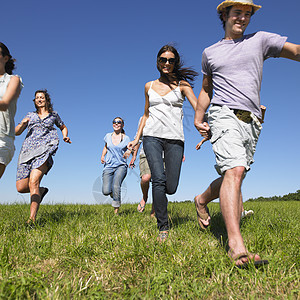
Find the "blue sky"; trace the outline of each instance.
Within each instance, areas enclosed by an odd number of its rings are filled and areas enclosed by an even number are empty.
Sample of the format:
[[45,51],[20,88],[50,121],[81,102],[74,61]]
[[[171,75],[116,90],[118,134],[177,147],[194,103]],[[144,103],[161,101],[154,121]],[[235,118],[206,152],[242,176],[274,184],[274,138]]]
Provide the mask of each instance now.
[[[219,1],[212,0],[206,1],[157,1],[90,1],[40,1],[28,0],[1,3],[2,27],[0,40],[6,44],[17,61],[17,69],[15,73],[21,76],[25,86],[19,99],[16,124],[29,112],[34,110],[32,100],[36,89],[47,88],[50,93],[54,106],[68,127],[72,145],[61,142],[54,160],[53,169],[43,178],[42,185],[50,188],[44,203],[79,203],[94,204],[108,201],[100,194],[102,167],[100,159],[106,133],[112,131],[112,119],[117,116],[124,118],[126,134],[134,138],[139,118],[144,112],[144,84],[159,77],[155,62],[158,50],[166,43],[174,43],[187,66],[193,66],[200,74],[202,49],[222,39],[224,33],[216,12]],[[265,123],[258,145],[254,164],[243,184],[244,199],[285,194],[299,189],[299,159],[300,63],[280,58],[267,60],[264,65],[261,101],[267,108]],[[193,126],[193,111],[187,100],[184,106],[185,150],[186,160],[183,165],[180,182],[177,193],[168,199],[172,201],[189,200],[204,190],[217,175],[214,169],[214,156],[208,141],[198,152],[194,148],[201,138]],[[246,33],[262,30],[288,36],[288,41],[300,44],[299,0],[286,0],[279,5],[275,1],[255,1],[264,7],[253,16]],[[18,154],[25,136],[25,132],[15,140],[16,151],[14,158],[7,168],[0,182],[0,203],[29,202],[29,194],[19,195],[15,187],[15,177]],[[139,182],[139,169],[129,171],[124,185],[123,202],[138,202],[141,197]],[[200,91],[202,78],[201,73],[195,84],[194,91],[197,97]]]

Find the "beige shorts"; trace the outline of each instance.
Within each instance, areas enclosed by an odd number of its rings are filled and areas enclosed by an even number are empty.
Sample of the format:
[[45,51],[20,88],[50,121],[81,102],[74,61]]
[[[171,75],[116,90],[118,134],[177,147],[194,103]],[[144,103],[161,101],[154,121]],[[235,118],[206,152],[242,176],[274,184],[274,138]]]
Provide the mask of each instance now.
[[10,137],[0,137],[0,164],[4,164],[6,166],[9,164],[13,157],[15,150],[14,142],[14,138]]
[[140,177],[145,176],[143,175],[149,174],[151,175],[150,169],[148,163],[147,158],[146,160],[146,156],[145,154],[141,154],[140,157],[139,161]]
[[245,167],[246,172],[250,170],[250,166],[254,161],[253,157],[255,152],[257,143],[262,127],[257,117],[251,114],[251,122],[245,122],[238,119],[234,112],[224,105],[223,107],[217,106],[212,106],[209,111],[208,115],[208,119],[211,130],[212,136],[210,140],[216,157],[216,163],[215,167],[218,173],[221,175],[227,170],[236,167],[241,166]]

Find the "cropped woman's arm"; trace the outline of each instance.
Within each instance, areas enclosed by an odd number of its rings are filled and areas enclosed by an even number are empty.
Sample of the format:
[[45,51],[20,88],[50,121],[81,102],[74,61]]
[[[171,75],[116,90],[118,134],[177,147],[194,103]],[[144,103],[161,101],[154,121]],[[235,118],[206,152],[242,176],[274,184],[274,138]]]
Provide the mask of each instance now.
[[15,97],[19,96],[21,90],[20,85],[20,78],[17,76],[13,76],[10,80],[4,95],[1,101],[0,102],[0,111],[6,111],[10,103]]
[[107,152],[107,143],[106,143],[103,149],[101,157],[101,163],[104,164],[105,162],[105,156]]
[[71,141],[69,137],[68,136],[68,130],[66,126],[64,125],[63,124],[60,128],[60,131],[61,129],[63,135],[63,139],[66,143],[70,143],[71,145]]
[[130,150],[134,150],[134,147],[138,144],[143,132],[143,130],[145,126],[146,120],[148,119],[149,115],[149,100],[148,91],[150,87],[151,82],[147,82],[145,86],[145,105],[144,114],[142,118],[141,119],[140,123],[135,139],[128,144],[127,148]]
[[30,119],[28,118],[24,118],[15,128],[15,135],[17,136],[21,135],[26,128]]
[[197,97],[195,95],[191,86],[188,82],[184,81],[183,81],[181,85],[180,84],[181,90],[183,94],[188,100],[192,106],[195,112],[196,109],[197,103]]

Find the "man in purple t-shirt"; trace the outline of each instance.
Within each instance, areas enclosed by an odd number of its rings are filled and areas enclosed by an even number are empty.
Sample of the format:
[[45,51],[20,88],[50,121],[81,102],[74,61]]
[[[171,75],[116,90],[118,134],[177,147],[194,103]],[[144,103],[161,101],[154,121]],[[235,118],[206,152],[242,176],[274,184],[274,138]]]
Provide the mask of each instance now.
[[[287,38],[279,35],[265,32],[257,32],[253,34],[243,35],[250,21],[251,17],[261,6],[253,4],[253,0],[225,0],[217,8],[226,36],[220,41],[204,50],[202,58],[202,66],[203,80],[195,114],[195,126],[203,137],[209,137],[216,157],[216,169],[221,176],[213,182],[205,192],[195,197],[195,202],[199,226],[204,229],[211,223],[207,205],[211,201],[219,197],[221,209],[228,235],[229,257],[239,267],[246,267],[251,260],[256,266],[268,263],[260,258],[258,254],[252,254],[247,251],[240,230],[240,222],[242,201],[241,186],[246,173],[250,168],[261,128],[260,93],[263,63],[268,57],[283,57],[300,62],[300,45],[286,42]],[[208,113],[208,124],[205,120],[205,113],[211,103]]]

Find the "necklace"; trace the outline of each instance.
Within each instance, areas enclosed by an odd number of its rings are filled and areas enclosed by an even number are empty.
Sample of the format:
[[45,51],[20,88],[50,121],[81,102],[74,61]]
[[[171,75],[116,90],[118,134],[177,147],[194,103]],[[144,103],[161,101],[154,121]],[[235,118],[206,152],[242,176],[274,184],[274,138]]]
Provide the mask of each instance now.
[[[116,142],[121,143],[123,140],[123,133],[117,134],[114,132],[112,134],[112,140]],[[121,136],[120,141],[118,138],[120,134]]]

